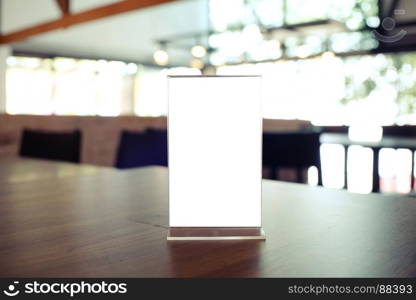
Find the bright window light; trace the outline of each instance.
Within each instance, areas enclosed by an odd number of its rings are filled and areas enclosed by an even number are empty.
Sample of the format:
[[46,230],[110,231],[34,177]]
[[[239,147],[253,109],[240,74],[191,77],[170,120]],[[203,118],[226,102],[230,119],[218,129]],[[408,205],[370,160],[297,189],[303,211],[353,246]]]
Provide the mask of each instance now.
[[146,117],[167,116],[167,75],[200,75],[201,71],[195,68],[181,67],[177,68],[163,69],[144,67],[139,73],[136,81],[134,109],[136,115]]
[[6,79],[6,112],[10,114],[63,115],[75,115],[86,116],[90,115],[109,116],[115,116],[120,115],[123,102],[133,102],[133,94],[125,91],[129,83],[127,79],[131,78],[134,66],[120,61],[93,60],[66,58],[44,59],[40,58],[12,56],[8,58],[8,67]]

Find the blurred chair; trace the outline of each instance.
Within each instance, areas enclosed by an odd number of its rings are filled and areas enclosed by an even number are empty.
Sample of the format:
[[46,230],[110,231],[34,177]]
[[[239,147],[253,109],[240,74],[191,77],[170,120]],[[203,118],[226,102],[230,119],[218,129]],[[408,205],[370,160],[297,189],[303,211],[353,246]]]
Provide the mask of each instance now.
[[295,132],[273,133],[266,133],[263,134],[263,167],[270,168],[272,175],[272,179],[278,179],[275,172],[280,168],[295,168],[297,175],[297,182],[302,183],[306,182],[304,175],[304,170],[314,165],[318,170],[318,184],[322,185],[322,177],[320,157],[320,132]]
[[410,125],[406,125],[404,126],[383,126],[383,136],[396,137],[416,137],[416,126]]
[[116,161],[116,167],[121,169],[156,165],[167,166],[167,132],[159,130],[148,130],[144,132],[135,132],[124,130],[121,134]]
[[347,126],[321,126],[323,127],[318,127],[321,131],[323,133],[343,133],[348,134],[349,130],[349,127]]
[[81,131],[77,130],[70,132],[59,132],[47,131],[24,129],[22,133],[19,154],[20,156],[45,159],[64,161],[79,163],[80,159]]

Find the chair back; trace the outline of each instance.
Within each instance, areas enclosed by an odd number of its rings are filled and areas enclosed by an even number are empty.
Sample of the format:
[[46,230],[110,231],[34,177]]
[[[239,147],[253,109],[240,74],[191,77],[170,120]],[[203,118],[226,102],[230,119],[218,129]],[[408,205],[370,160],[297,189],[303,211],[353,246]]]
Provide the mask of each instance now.
[[22,133],[19,154],[20,156],[37,158],[73,162],[79,164],[80,160],[81,132],[77,130],[70,132],[58,132],[24,129]]
[[285,167],[306,168],[312,166],[320,166],[320,157],[319,153],[320,145],[319,139],[320,133],[310,132],[312,133],[299,132],[285,133],[263,133],[263,165],[278,167]]
[[156,165],[167,166],[167,131],[152,130],[148,130],[145,132],[136,132],[123,130],[120,137],[120,141],[117,153],[116,163],[116,167],[121,169]]
[[407,125],[403,126],[384,126],[383,129],[383,136],[398,137],[416,137],[416,126],[410,125]]

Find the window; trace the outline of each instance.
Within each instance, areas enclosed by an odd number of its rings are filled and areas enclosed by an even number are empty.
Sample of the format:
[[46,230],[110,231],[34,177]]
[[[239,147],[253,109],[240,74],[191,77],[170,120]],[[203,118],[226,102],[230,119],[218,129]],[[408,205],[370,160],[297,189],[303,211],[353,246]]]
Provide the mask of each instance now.
[[197,69],[182,67],[166,69],[160,69],[145,67],[139,74],[136,82],[135,95],[135,107],[134,105],[135,114],[139,116],[167,116],[167,97],[168,93],[167,88],[167,75],[200,75],[201,71]]
[[367,124],[369,114],[374,125],[409,124],[416,124],[416,53],[367,55],[342,58],[336,56],[332,53],[328,53],[322,56],[312,59],[285,61],[270,63],[249,64],[218,67],[218,74],[238,75],[243,74],[261,74],[263,78],[263,114],[265,118],[280,119],[300,119],[309,120],[316,125],[352,125]]
[[[316,0],[231,0],[227,1],[215,0],[210,0],[210,21],[215,32],[209,37],[209,45],[215,50],[210,57],[210,62],[215,65],[222,65],[228,63],[232,63],[273,60],[283,57],[298,57],[302,58],[321,53],[328,50],[339,52],[374,49],[378,46],[378,42],[372,35],[368,28],[376,28],[379,24],[377,0],[321,0],[318,5]],[[296,31],[286,27],[291,25],[298,26]]]
[[36,114],[45,115],[53,113],[52,104],[52,95],[54,78],[52,73],[49,69],[50,61],[36,58],[25,58],[9,57],[7,62],[10,66],[7,71],[6,76],[6,95],[7,99],[6,104],[6,112],[10,114]]
[[92,60],[65,58],[48,59],[23,57],[9,57],[6,79],[6,112],[10,114],[32,114],[47,115],[51,114],[62,115],[85,115],[116,116],[122,112],[124,98],[128,98],[128,102],[132,102],[133,93],[123,93],[129,82],[134,76],[138,65],[116,61]]
[[166,115],[166,88],[166,75],[197,75],[202,73],[197,69],[187,68],[177,68],[165,69],[146,67],[132,63],[117,61],[77,59],[63,57],[54,59],[29,57],[17,57],[13,56],[8,58],[8,67],[6,79],[6,112],[10,114],[67,115],[90,116],[94,115],[103,116],[116,116],[126,114],[136,114],[140,116],[161,116]]

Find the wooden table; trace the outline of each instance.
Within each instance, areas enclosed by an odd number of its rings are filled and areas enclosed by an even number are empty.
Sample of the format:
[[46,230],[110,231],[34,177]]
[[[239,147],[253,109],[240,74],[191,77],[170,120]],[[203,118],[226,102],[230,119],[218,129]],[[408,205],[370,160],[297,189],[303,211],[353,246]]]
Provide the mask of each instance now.
[[0,277],[224,277],[395,277],[416,276],[416,199],[404,196],[389,196],[377,194],[363,195],[351,194],[343,190],[333,190],[297,184],[265,180],[263,186],[263,220],[267,241],[166,241],[168,220],[167,169],[162,167],[153,167],[121,171],[105,168],[30,160],[0,161]]
[[408,149],[412,151],[411,165],[411,190],[415,189],[414,188],[414,180],[413,176],[414,172],[414,153],[416,150],[416,138],[398,137],[383,137],[381,141],[376,142],[362,141],[355,141],[349,139],[348,134],[334,133],[323,133],[320,138],[321,143],[330,144],[338,144],[344,146],[345,152],[344,166],[345,174],[345,181],[344,186],[347,187],[347,169],[348,151],[348,147],[352,145],[359,145],[365,147],[371,148],[373,151],[373,181],[372,192],[380,192],[379,161],[379,153],[382,148],[390,148],[397,149],[401,148]]

